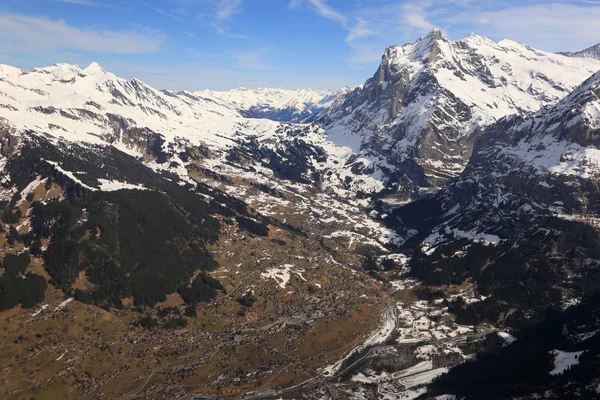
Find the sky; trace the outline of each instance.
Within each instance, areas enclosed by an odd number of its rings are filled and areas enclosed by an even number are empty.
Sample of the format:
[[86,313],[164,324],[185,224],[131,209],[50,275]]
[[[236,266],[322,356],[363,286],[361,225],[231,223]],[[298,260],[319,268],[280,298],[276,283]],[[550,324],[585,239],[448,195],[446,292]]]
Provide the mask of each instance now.
[[498,40],[509,38],[545,51],[577,51],[600,42],[600,0],[246,0],[0,0],[0,63],[16,66],[24,70],[63,62],[85,66],[95,60],[106,70],[128,79],[135,77],[159,89],[189,90],[269,87],[331,89],[361,84],[375,72],[386,47],[411,42],[435,28],[440,28],[449,39],[457,40],[472,32]]

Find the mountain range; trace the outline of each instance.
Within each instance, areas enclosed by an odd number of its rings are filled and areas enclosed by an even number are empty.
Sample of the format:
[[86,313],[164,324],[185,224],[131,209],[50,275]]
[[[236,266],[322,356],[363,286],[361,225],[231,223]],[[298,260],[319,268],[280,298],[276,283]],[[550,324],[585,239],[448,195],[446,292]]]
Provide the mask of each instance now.
[[544,52],[510,40],[504,40],[497,43],[487,38],[473,34],[459,41],[449,41],[438,29],[410,44],[390,47],[384,53],[381,64],[374,76],[361,87],[342,98],[328,111],[323,122],[328,138],[338,143],[347,143],[356,151],[373,160],[371,168],[381,172],[402,196],[409,198],[439,188],[462,172],[470,157],[475,140],[487,126],[508,115],[526,115],[558,101],[600,68],[599,60],[572,58]]
[[[579,53],[551,54],[511,40],[496,41],[474,34],[453,42],[436,29],[412,43],[386,48],[377,72],[360,87],[332,91],[268,89],[196,92],[157,90],[136,79],[124,80],[93,63],[84,68],[66,63],[26,71],[0,64],[1,243],[0,306],[4,318],[22,320],[1,334],[7,354],[20,354],[10,362],[20,366],[0,381],[7,398],[34,382],[35,393],[43,398],[59,385],[77,396],[148,397],[198,394],[253,398],[431,398],[592,398],[598,396],[600,241],[600,60],[594,57],[596,46]],[[52,369],[56,362],[64,367],[46,377],[26,372]],[[138,360],[136,366],[122,363],[124,358]],[[130,384],[147,375],[144,385]]]
[[565,55],[571,57],[578,57],[589,58],[600,59],[600,44],[595,45],[578,52],[563,52],[558,54],[560,54]]
[[301,89],[292,90],[284,89],[272,89],[266,88],[252,89],[241,88],[228,91],[219,92],[207,90],[195,93],[199,95],[206,95],[218,98],[234,105],[246,116],[252,118],[264,118],[281,122],[292,122],[309,123],[320,117],[331,105],[337,98],[349,92],[352,88],[343,88],[337,91],[325,90]]

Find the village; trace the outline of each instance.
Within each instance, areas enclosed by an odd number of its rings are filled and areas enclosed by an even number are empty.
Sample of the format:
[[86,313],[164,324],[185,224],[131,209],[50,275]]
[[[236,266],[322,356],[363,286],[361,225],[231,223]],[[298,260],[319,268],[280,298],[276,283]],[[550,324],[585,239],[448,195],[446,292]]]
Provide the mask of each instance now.
[[[183,316],[187,308],[179,298],[171,305],[140,311],[127,309],[106,311],[61,297],[60,291],[53,289],[47,300],[61,303],[29,311],[29,316],[13,321],[4,328],[3,337],[13,339],[1,349],[6,354],[12,354],[0,380],[0,387],[8,387],[17,369],[33,391],[68,382],[85,397],[115,399],[127,394],[111,388],[122,387],[125,380],[136,396],[154,398],[164,391],[166,398],[172,398],[175,387],[183,394],[197,392],[228,396],[235,396],[265,388],[273,390],[306,380],[316,375],[318,369],[334,361],[350,346],[361,341],[364,335],[378,323],[378,316],[386,301],[379,286],[365,274],[337,266],[326,253],[303,257],[287,245],[284,251],[273,251],[272,241],[255,239],[254,250],[258,261],[250,265],[240,265],[231,259],[231,249],[227,265],[213,272],[228,289],[213,302],[199,305],[196,317],[185,317],[187,327],[163,329],[166,322]],[[142,318],[154,319],[159,324],[150,330],[138,325]],[[232,239],[228,246],[247,245],[244,240]],[[32,325],[37,333],[30,335]]]

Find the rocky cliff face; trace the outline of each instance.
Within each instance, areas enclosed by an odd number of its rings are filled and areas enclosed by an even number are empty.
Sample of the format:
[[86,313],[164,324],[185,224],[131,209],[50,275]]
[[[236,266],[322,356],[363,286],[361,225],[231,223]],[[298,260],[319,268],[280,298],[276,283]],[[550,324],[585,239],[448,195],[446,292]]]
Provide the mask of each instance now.
[[540,51],[510,40],[498,42],[473,34],[459,41],[450,41],[437,29],[412,44],[389,47],[384,53],[381,64],[374,76],[361,87],[338,99],[321,121],[330,139],[340,144],[346,144],[374,159],[374,165],[393,181],[402,182],[397,189],[406,196],[411,196],[444,186],[448,181],[462,172],[470,157],[475,139],[485,127],[508,115],[526,115],[558,101],[594,72],[600,69],[600,63],[590,59],[574,59]]

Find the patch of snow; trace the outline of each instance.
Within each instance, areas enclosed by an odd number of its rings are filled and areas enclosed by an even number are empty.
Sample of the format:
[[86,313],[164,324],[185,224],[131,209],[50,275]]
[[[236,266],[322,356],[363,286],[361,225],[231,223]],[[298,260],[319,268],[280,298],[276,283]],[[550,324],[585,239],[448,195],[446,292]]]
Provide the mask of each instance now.
[[498,332],[498,336],[500,336],[504,341],[504,346],[509,345],[511,344],[517,340],[514,336],[509,333],[505,332]]
[[[261,278],[265,280],[272,279],[276,281],[278,286],[285,289],[291,278],[290,272],[295,266],[291,264],[285,264],[282,266],[277,268],[273,268],[269,269],[261,274]],[[303,272],[303,269],[298,271]],[[295,274],[299,272],[294,271]]]
[[38,315],[47,309],[49,306],[48,304],[44,304],[37,310],[33,313],[32,314],[31,316],[34,317]]
[[100,185],[100,190],[103,191],[131,190],[149,190],[142,185],[130,184],[131,183],[120,182],[115,180],[99,179]]
[[555,356],[554,363],[554,369],[550,373],[550,375],[559,375],[563,373],[571,367],[579,364],[579,358],[584,351],[574,352],[566,352],[558,350],[553,350],[551,353]]
[[70,303],[74,300],[74,298],[70,298],[66,300],[65,300],[58,305],[55,309],[54,311],[59,311],[63,309]]

